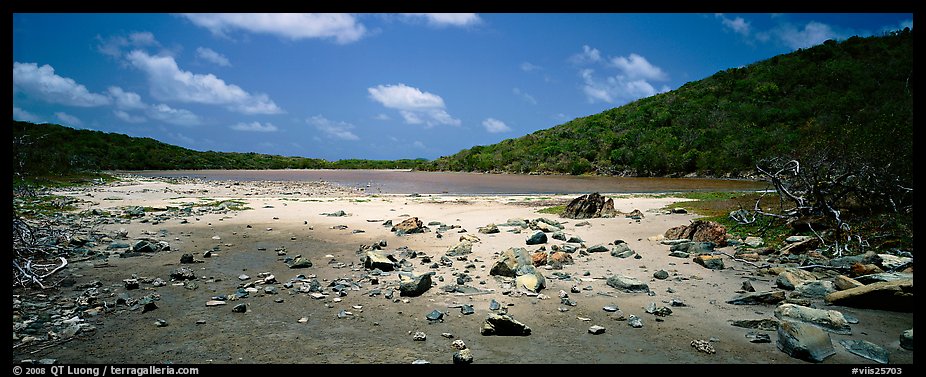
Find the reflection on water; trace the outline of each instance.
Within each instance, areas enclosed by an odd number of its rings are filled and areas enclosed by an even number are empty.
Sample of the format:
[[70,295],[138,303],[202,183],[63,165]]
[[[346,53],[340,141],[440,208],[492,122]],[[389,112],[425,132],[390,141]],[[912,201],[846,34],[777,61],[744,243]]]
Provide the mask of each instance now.
[[746,191],[767,189],[765,182],[691,178],[646,178],[579,176],[551,176],[441,172],[423,172],[399,170],[181,170],[159,171],[135,171],[130,173],[148,177],[186,177],[210,180],[227,180],[250,181],[258,180],[277,181],[326,181],[349,187],[364,188],[367,193],[402,194],[418,193],[424,194],[569,194],[599,192],[604,193],[648,193],[704,191]]

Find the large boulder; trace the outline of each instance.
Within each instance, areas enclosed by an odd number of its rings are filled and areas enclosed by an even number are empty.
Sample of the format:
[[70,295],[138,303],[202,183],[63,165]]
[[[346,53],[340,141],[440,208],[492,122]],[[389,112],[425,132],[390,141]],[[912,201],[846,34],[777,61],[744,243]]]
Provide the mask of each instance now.
[[394,256],[374,251],[367,251],[361,259],[366,269],[378,269],[382,271],[393,271],[398,263]]
[[529,253],[526,249],[520,248],[510,248],[500,254],[499,258],[490,270],[490,275],[504,276],[513,278],[517,276],[516,271],[522,266],[532,266],[532,261]]
[[607,278],[607,285],[624,292],[633,293],[646,293],[650,291],[648,285],[635,278],[619,275],[613,275]]
[[408,273],[399,273],[400,285],[400,296],[419,296],[428,290],[432,285],[432,281],[431,277],[435,272],[429,272],[421,275],[415,275]]
[[781,320],[797,321],[813,325],[827,331],[838,334],[847,335],[851,334],[851,329],[848,322],[845,318],[842,313],[834,310],[824,310],[786,303],[777,307],[774,313],[775,317]]
[[818,328],[804,323],[785,321],[779,324],[777,332],[778,338],[777,345],[778,349],[792,357],[811,362],[822,362],[828,357],[834,355],[835,351],[829,334]]
[[416,217],[411,217],[404,220],[400,223],[392,227],[391,230],[397,235],[411,234],[418,233],[423,233],[426,229],[421,221]]
[[493,313],[490,313],[486,319],[480,333],[485,336],[491,335],[506,336],[527,336],[531,334],[531,329],[524,324],[514,319],[508,315],[501,315]]
[[678,239],[687,239],[699,242],[711,242],[718,246],[726,246],[726,228],[722,225],[713,221],[696,220],[686,226],[680,226],[669,229],[665,232],[664,237],[671,240]]
[[601,217],[613,217],[616,213],[614,206],[613,200],[605,197],[596,192],[591,194],[583,195],[572,200],[567,206],[561,216],[565,218],[577,219],[581,219]]
[[526,239],[526,244],[529,245],[533,245],[542,244],[547,242],[547,237],[545,233],[541,231],[537,231],[537,232],[530,236]]
[[882,364],[887,364],[889,361],[889,352],[884,348],[878,345],[865,340],[854,340],[845,339],[838,341],[848,352],[879,363]]
[[913,279],[907,279],[894,281],[874,283],[855,288],[834,292],[826,295],[825,300],[828,304],[862,308],[867,308],[906,312],[913,312],[914,305],[913,288]]

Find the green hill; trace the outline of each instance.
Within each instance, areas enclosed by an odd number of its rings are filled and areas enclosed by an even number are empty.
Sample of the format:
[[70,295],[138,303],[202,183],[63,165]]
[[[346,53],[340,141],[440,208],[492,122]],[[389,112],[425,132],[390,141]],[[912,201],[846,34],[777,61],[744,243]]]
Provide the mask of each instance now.
[[105,170],[188,169],[255,169],[376,168],[381,169],[390,168],[411,169],[427,161],[422,159],[410,160],[382,161],[353,159],[331,162],[320,159],[297,157],[288,157],[255,153],[201,152],[163,143],[150,138],[138,138],[120,134],[88,130],[78,130],[52,124],[35,124],[26,122],[12,121],[14,172],[29,176],[64,174]]
[[703,176],[741,176],[753,173],[757,162],[767,157],[786,156],[797,158],[823,150],[837,156],[841,154],[860,157],[875,166],[891,169],[909,179],[912,172],[913,114],[913,33],[906,30],[879,37],[853,37],[843,42],[829,41],[817,46],[778,56],[740,68],[727,69],[702,80],[688,83],[676,90],[646,98],[598,114],[576,119],[555,127],[492,145],[475,147],[434,160],[423,168],[430,170],[552,173],[651,176],[676,176],[694,173]]

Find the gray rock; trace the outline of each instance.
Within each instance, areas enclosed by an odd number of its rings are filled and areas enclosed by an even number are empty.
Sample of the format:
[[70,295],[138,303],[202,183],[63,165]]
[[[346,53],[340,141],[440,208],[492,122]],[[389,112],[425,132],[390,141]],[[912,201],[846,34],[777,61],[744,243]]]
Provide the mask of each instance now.
[[686,259],[690,257],[690,254],[686,252],[678,251],[674,251],[670,253],[669,256],[673,257],[682,258]]
[[607,330],[603,327],[598,325],[594,325],[590,327],[589,326],[588,332],[591,334],[596,335],[604,333]]
[[475,313],[473,306],[464,304],[460,308],[462,316],[463,315],[470,315]]
[[747,280],[742,283],[741,289],[746,292],[755,292],[755,288],[752,286],[751,282]]
[[913,258],[897,256],[890,254],[878,254],[881,260],[881,263],[877,265],[885,270],[893,270],[898,269],[913,263]]
[[426,334],[422,332],[418,331],[413,334],[413,340],[416,341],[425,341],[426,339]]
[[168,322],[166,320],[162,319],[158,319],[155,321],[155,325],[158,327],[164,327],[168,326]]
[[686,305],[682,300],[675,298],[673,298],[670,302],[670,306],[675,307],[687,307],[687,303]]
[[431,276],[435,274],[433,271],[419,275],[415,275],[408,273],[399,273],[400,285],[399,289],[400,291],[400,296],[419,296],[428,290],[432,285],[432,281]]
[[330,217],[340,217],[347,216],[347,214],[342,210],[340,210],[335,212],[329,213],[322,213],[321,215],[327,216]]
[[603,252],[607,252],[608,248],[606,246],[599,244],[597,244],[587,248],[587,252],[590,253]]
[[864,308],[870,308],[906,312],[912,312],[915,305],[913,294],[913,279],[895,281],[874,283],[855,288],[849,289],[828,294],[825,299],[828,304]]
[[616,312],[620,309],[615,305],[611,305],[613,306],[607,306],[603,307],[603,310],[607,312]]
[[395,232],[395,234],[399,236],[407,234],[423,233],[427,228],[423,226],[423,223],[416,217],[411,217],[404,220],[400,223],[392,227],[391,231]]
[[710,242],[692,242],[682,242],[674,244],[670,246],[670,252],[678,251],[685,252],[691,254],[708,254],[714,251],[714,244]]
[[790,236],[785,239],[786,244],[787,243],[796,243],[805,241],[814,237],[810,236]]
[[779,288],[789,290],[794,290],[796,286],[808,281],[812,281],[816,280],[816,276],[807,271],[795,268],[787,268],[779,274],[776,280],[776,286]]
[[179,267],[171,272],[170,275],[171,278],[177,280],[192,280],[196,279],[194,272],[188,267]]
[[140,253],[149,252],[156,252],[160,250],[157,244],[150,242],[146,240],[138,240],[132,247],[132,251]]
[[607,278],[607,285],[619,290],[629,293],[649,293],[649,286],[639,280],[634,278],[621,275],[613,275]]
[[460,256],[472,253],[472,249],[473,245],[472,242],[464,240],[453,246],[452,246],[447,250],[446,255],[451,256]]
[[664,239],[660,241],[660,244],[670,246],[686,243],[690,243],[692,241],[689,239]]
[[662,280],[666,279],[669,277],[669,273],[667,271],[663,270],[657,270],[653,275],[654,278]]
[[882,364],[887,364],[889,361],[889,354],[887,350],[878,345],[865,340],[854,340],[842,339],[839,343],[851,353]]
[[731,322],[733,326],[752,329],[756,329],[766,331],[776,331],[779,325],[779,321],[772,319],[755,319],[753,320],[735,320]]
[[481,330],[481,334],[485,336],[491,335],[506,336],[527,336],[531,334],[531,329],[524,324],[514,319],[510,316],[506,314],[502,315],[490,313],[486,319],[484,324]]
[[313,267],[311,266],[313,266],[312,262],[308,259],[300,256],[300,257],[295,258],[289,265],[288,263],[288,267],[292,269]]
[[526,244],[528,245],[532,245],[543,244],[547,242],[547,238],[546,234],[541,231],[537,231],[537,232],[530,236],[526,239]]
[[888,282],[905,280],[909,279],[913,279],[913,273],[891,272],[885,272],[883,273],[870,274],[856,277],[855,280],[861,283],[866,285],[879,282]]
[[378,269],[382,271],[393,271],[398,263],[394,256],[374,251],[367,251],[361,259],[366,269]]
[[442,320],[444,313],[440,311],[435,309],[426,315],[426,319],[430,321],[438,321]]
[[128,290],[138,289],[139,287],[139,283],[138,279],[125,279],[123,280],[125,289]]
[[900,337],[900,346],[905,349],[913,351],[914,340],[913,337],[913,329],[910,329],[903,332]]
[[744,243],[745,245],[752,248],[756,248],[760,247],[764,245],[764,240],[760,237],[754,237],[750,236],[745,238]]
[[642,328],[643,324],[642,320],[638,317],[634,315],[630,315],[627,320],[629,326],[633,327],[634,328]]
[[452,358],[454,364],[469,364],[473,363],[473,358],[472,351],[467,348],[458,351],[453,354],[453,360]]
[[532,261],[530,256],[526,249],[520,248],[510,248],[501,254],[499,258],[490,270],[490,275],[511,277],[513,278],[517,276],[516,271],[523,266],[532,266]]
[[632,256],[636,253],[628,247],[627,243],[619,243],[611,248],[610,255],[615,257],[622,258],[627,258]]
[[571,236],[565,241],[568,243],[583,243],[584,241],[581,237],[577,236]]
[[566,218],[579,219],[602,217],[612,217],[616,215],[613,203],[613,199],[607,198],[597,193],[583,195],[572,200],[563,211],[562,217]]
[[828,310],[816,309],[803,306],[785,303],[777,307],[774,314],[777,319],[784,320],[802,322],[808,324],[813,325],[827,331],[838,334],[847,335],[851,334],[851,328],[841,312],[833,310]]
[[782,291],[764,291],[762,292],[748,292],[736,296],[725,302],[735,305],[747,305],[770,304],[777,304],[785,299],[785,293]]
[[836,354],[829,334],[814,326],[798,322],[782,321],[777,330],[778,339],[777,344],[778,349],[792,357],[803,360],[813,362],[822,362],[828,357]]
[[[526,270],[533,271],[518,275],[515,280],[518,287],[522,287],[532,292],[538,292],[545,287],[545,280],[542,274],[531,267],[533,266],[524,266],[526,267],[530,267]],[[519,269],[519,272],[523,270],[524,269]]]
[[190,264],[195,263],[194,259],[192,254],[188,253],[186,253],[181,256],[180,261],[181,264]]
[[670,213],[675,214],[686,214],[688,213],[686,209],[684,208],[672,208],[670,211]]
[[412,362],[413,365],[416,365],[429,364],[431,363],[426,360],[422,359],[417,359]]
[[708,269],[716,270],[720,270],[724,269],[724,263],[722,258],[718,255],[700,255],[693,258],[693,261],[702,266]]
[[556,239],[554,240],[566,241],[567,239],[565,235],[562,231],[555,231],[551,234],[551,238]]
[[249,276],[245,274],[242,274],[238,276],[238,279],[242,281],[249,280],[250,278]]
[[490,224],[483,227],[479,227],[478,229],[478,233],[487,234],[493,234],[501,232],[495,224]]
[[749,338],[751,343],[771,343],[770,335],[766,333],[754,332],[748,332],[746,335],[747,338]]
[[834,284],[830,281],[825,281],[818,280],[814,281],[807,281],[796,286],[794,292],[802,297],[811,298],[823,298],[827,295],[836,291]]
[[243,303],[242,304],[238,304],[233,307],[232,311],[236,313],[245,313],[247,310],[247,305]]
[[490,302],[489,307],[490,310],[494,311],[500,309],[501,306],[500,305],[496,300],[492,299]]

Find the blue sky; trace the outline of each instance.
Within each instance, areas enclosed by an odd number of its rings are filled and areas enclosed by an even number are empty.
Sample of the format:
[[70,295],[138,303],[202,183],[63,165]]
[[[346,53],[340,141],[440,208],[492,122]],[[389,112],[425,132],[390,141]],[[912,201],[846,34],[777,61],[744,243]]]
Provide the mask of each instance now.
[[514,138],[676,88],[728,68],[742,66],[832,39],[875,35],[912,26],[912,14],[860,13],[838,14],[550,14],[197,14],[13,14],[13,118],[151,138],[196,150],[254,152],[329,159],[358,158],[383,159],[436,158],[468,148]]

